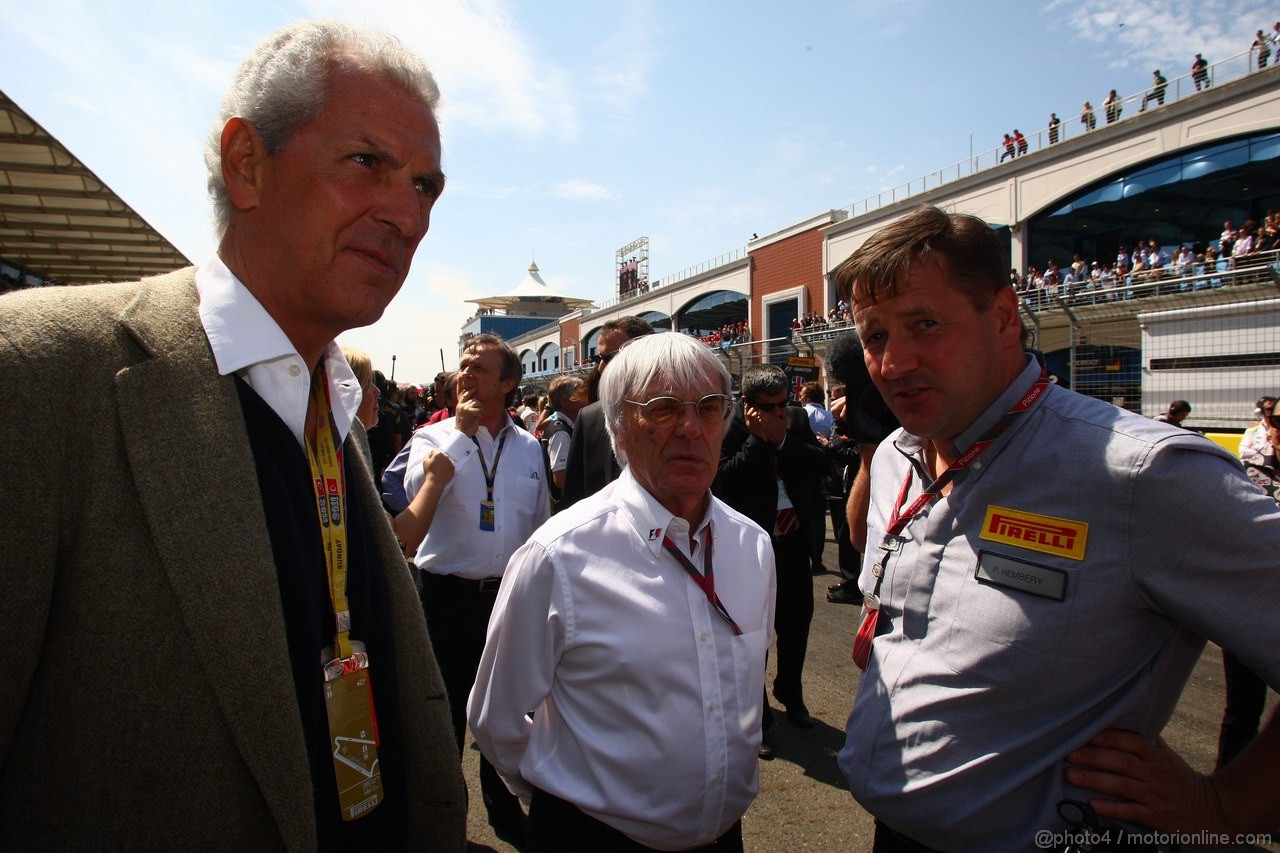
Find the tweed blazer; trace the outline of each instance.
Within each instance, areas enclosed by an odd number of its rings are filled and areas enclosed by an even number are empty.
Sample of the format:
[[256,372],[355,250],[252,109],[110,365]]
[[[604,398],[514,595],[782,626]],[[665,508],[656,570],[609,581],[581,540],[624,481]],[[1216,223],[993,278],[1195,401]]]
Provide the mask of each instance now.
[[[233,377],[219,376],[198,316],[193,268],[137,282],[21,292],[0,297],[0,390],[8,403],[0,427],[0,467],[8,496],[0,525],[0,615],[9,661],[0,695],[0,848],[312,850],[317,846],[311,782],[288,654],[279,590],[256,474]],[[389,589],[402,719],[410,838],[421,849],[448,851],[465,849],[465,794],[446,699],[414,587],[369,476],[350,486],[358,489]],[[368,445],[357,423],[350,443],[367,463]]]

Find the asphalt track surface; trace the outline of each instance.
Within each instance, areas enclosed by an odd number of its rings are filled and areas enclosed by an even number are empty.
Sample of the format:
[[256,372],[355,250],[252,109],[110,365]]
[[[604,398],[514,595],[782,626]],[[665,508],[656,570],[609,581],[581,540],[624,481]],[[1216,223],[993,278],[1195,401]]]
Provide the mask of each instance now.
[[[852,798],[834,757],[844,743],[844,730],[855,688],[857,671],[849,656],[860,608],[826,602],[826,586],[839,580],[834,574],[814,577],[815,609],[804,676],[807,704],[817,726],[805,731],[791,725],[774,702],[777,718],[772,730],[775,759],[761,762],[761,785],[758,797],[743,818],[745,850],[749,853],[788,853],[800,851],[871,851],[873,820]],[[1208,644],[1162,736],[1193,767],[1204,772],[1213,768],[1225,693],[1220,648]],[[517,849],[495,837],[479,798],[478,753],[469,735],[462,766],[472,796],[467,828],[471,851],[512,851]],[[1218,847],[1213,850],[1264,851],[1280,852],[1280,842],[1265,846]],[[829,569],[836,567],[836,548],[829,529],[824,560]],[[1277,693],[1268,691],[1267,715],[1277,705]],[[773,676],[771,653],[768,685]],[[1028,850],[1036,850],[1032,839],[1028,839]]]

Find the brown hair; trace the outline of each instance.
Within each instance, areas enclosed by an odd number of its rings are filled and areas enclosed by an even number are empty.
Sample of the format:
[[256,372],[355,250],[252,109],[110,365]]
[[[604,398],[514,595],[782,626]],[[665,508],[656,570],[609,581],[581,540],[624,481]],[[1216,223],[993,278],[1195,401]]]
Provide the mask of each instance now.
[[463,352],[476,351],[486,347],[491,347],[497,349],[501,356],[501,365],[499,378],[503,380],[512,379],[516,384],[511,390],[503,403],[508,407],[515,405],[519,399],[519,384],[523,376],[523,366],[518,355],[513,348],[496,335],[485,333],[469,338],[463,348]]
[[1000,290],[1010,287],[1008,276],[1009,263],[1006,252],[994,232],[982,219],[966,214],[949,214],[934,206],[924,206],[880,230],[834,270],[831,277],[839,296],[853,305],[878,302],[881,297],[891,297],[907,278],[911,265],[916,262],[945,263],[945,270],[952,285],[965,294],[977,310],[985,310]]

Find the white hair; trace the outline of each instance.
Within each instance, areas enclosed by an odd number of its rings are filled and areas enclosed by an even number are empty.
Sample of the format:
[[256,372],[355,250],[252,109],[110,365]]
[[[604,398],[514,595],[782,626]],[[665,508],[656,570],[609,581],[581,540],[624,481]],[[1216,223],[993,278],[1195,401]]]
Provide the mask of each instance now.
[[657,381],[676,389],[692,389],[709,380],[718,381],[721,393],[731,396],[732,380],[727,369],[708,346],[687,335],[676,332],[663,332],[633,338],[626,342],[601,376],[599,391],[606,427],[614,453],[620,464],[625,463],[625,455],[618,441],[624,432],[624,400],[635,400]]
[[222,175],[221,134],[229,119],[239,116],[258,132],[269,155],[278,152],[298,129],[319,116],[326,106],[328,77],[331,73],[355,70],[377,71],[419,98],[433,112],[441,97],[433,75],[424,62],[392,35],[331,20],[300,21],[277,30],[255,48],[239,68],[206,140],[205,159],[208,175],[207,184],[218,238],[225,235],[232,207]]

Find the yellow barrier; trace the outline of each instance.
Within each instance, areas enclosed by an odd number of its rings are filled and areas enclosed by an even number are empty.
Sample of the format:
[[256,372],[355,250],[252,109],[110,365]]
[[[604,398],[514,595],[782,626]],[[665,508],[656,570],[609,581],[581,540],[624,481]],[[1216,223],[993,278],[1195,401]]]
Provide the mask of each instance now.
[[1234,456],[1238,452],[1242,435],[1238,433],[1206,432],[1205,436],[1225,449]]

